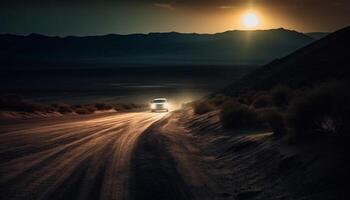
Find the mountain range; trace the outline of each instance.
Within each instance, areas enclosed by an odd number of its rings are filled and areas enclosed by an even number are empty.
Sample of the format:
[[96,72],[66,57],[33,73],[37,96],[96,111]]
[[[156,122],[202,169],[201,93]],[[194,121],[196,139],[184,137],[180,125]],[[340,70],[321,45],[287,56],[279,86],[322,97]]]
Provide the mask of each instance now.
[[230,31],[214,34],[187,34],[174,32],[164,33],[135,34],[127,35],[118,35],[114,34],[99,36],[91,36],[79,37],[75,36],[59,37],[53,37],[36,34],[32,34],[25,36],[6,34],[0,35],[0,66],[3,68],[24,68],[40,66],[46,67],[83,66],[123,66],[136,65],[138,66],[149,65],[236,65],[249,64],[258,65],[266,63],[274,59],[285,56],[292,52],[313,42],[315,39],[305,34],[280,28],[282,29],[247,31]]

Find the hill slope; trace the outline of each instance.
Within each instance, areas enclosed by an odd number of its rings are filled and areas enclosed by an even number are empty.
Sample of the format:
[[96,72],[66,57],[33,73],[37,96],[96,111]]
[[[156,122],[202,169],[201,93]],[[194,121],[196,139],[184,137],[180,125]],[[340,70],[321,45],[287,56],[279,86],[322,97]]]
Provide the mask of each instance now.
[[47,65],[47,63],[101,64],[136,65],[147,65],[151,64],[168,65],[211,64],[262,64],[276,58],[282,57],[312,42],[314,39],[304,34],[293,31],[282,29],[274,29],[272,30],[246,31],[228,31],[223,33],[211,34],[184,34],[175,32],[125,35],[114,35],[79,37],[71,36],[62,38],[60,37],[50,37],[36,34],[32,34],[27,36],[7,35],[0,35],[0,60],[3,65],[17,66],[18,65]]
[[311,32],[309,33],[305,33],[306,35],[317,40],[325,37],[330,33],[324,32]]
[[231,85],[222,91],[226,94],[231,95],[238,94],[245,91],[252,90],[267,90],[279,84],[287,85],[293,88],[299,88],[316,84],[320,82],[337,79],[350,79],[350,26],[329,35],[324,38],[313,43],[281,59],[278,59],[264,66],[257,69]]

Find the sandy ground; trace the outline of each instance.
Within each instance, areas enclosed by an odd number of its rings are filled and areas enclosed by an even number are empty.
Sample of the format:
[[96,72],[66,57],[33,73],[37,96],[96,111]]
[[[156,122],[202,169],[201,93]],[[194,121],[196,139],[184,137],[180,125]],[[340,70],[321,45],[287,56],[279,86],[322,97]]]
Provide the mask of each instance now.
[[232,199],[239,200],[268,199],[341,200],[349,199],[345,191],[349,191],[349,173],[342,157],[343,152],[329,148],[332,141],[307,143],[307,145],[289,146],[283,139],[274,137],[272,133],[251,130],[227,131],[221,128],[216,112],[196,116],[189,110],[168,113],[103,113],[87,116],[70,116],[42,119],[0,121],[0,189],[1,199],[107,199],[118,200],[137,199],[167,200],[208,199],[221,200]]
[[151,126],[141,137],[137,146],[133,159],[133,170],[132,199],[165,199],[169,200],[184,199],[215,199],[217,195],[218,184],[208,175],[210,161],[213,157],[203,155],[193,142],[195,137],[186,126],[185,122],[184,113],[180,112],[174,112]]
[[207,165],[205,159],[213,159],[209,157],[203,157],[200,151],[191,143],[193,137],[184,125],[183,112],[163,113],[146,113],[102,113],[98,115],[84,116],[71,116],[65,117],[2,121],[0,127],[0,192],[3,199],[144,199],[213,199],[213,188],[217,184],[207,176]]
[[[225,130],[221,128],[219,120],[218,113],[214,112],[199,116],[187,117],[186,126],[191,129],[191,133],[197,136],[195,139],[196,146],[201,150],[202,155],[214,156],[214,160],[210,162],[210,169],[207,174],[220,184],[221,193],[216,193],[216,198],[243,200],[343,200],[350,199],[348,192],[350,189],[349,178],[350,180],[348,149],[347,141],[341,141],[333,137],[320,137],[297,144],[291,144],[287,137],[281,137],[273,135],[273,133],[265,130]],[[190,112],[184,116],[191,116]]]
[[166,114],[140,113],[130,113],[126,114],[108,114],[97,116],[81,118],[56,119],[33,121],[26,123],[17,123],[0,126],[0,156],[1,160],[0,169],[1,178],[0,182],[2,199],[128,199],[129,193],[130,160],[136,143],[140,135],[153,123],[161,118]]

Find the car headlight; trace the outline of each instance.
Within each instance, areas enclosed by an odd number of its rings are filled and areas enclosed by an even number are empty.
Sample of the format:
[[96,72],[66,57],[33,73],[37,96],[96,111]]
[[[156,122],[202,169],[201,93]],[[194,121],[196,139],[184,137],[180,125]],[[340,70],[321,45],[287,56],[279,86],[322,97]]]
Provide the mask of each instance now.
[[151,105],[151,109],[155,109],[156,107],[156,105],[152,103]]
[[168,108],[168,103],[164,103],[164,108]]

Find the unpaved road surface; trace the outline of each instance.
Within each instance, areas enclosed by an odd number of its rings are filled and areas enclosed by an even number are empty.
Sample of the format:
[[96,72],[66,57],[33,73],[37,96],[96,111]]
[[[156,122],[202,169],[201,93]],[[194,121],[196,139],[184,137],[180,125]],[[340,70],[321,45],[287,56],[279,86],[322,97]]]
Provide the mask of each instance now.
[[[136,146],[141,136],[150,126],[164,117],[166,113],[134,113],[118,114],[113,113],[88,117],[60,118],[14,122],[3,122],[0,126],[0,189],[1,199],[113,199],[117,200],[142,198],[141,190],[136,191],[139,186],[135,181],[133,169],[135,165],[131,163]],[[138,186],[132,187],[131,183]]]

